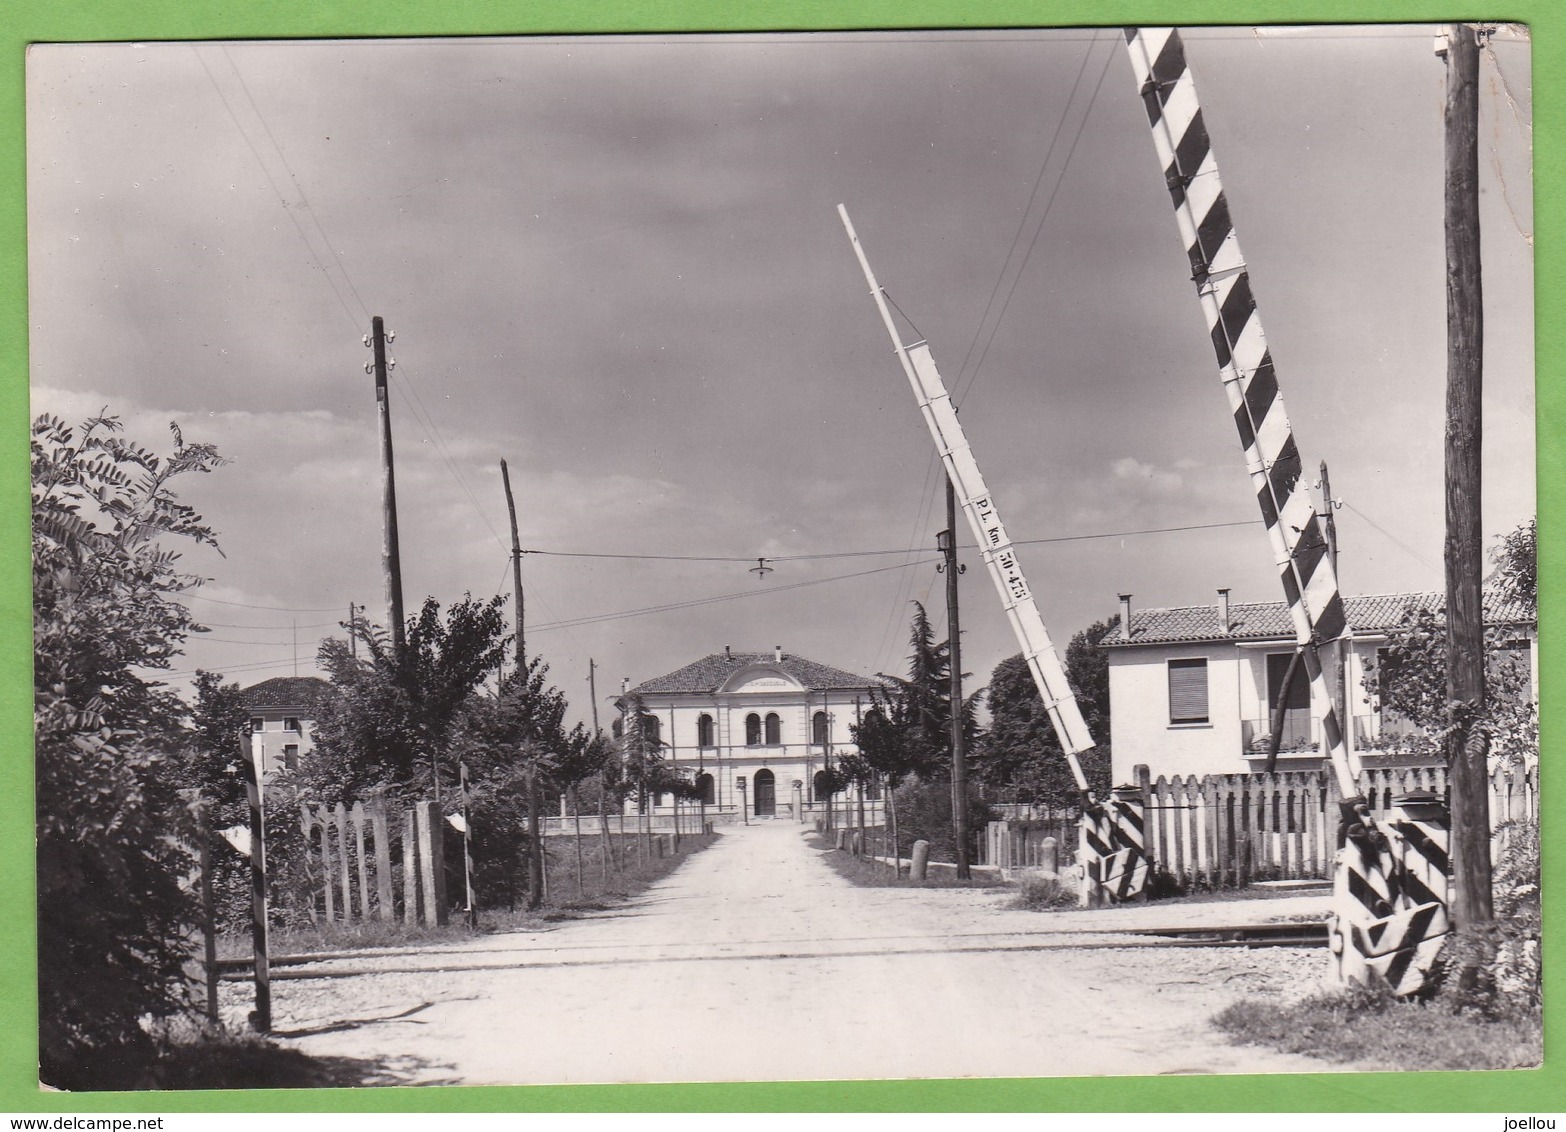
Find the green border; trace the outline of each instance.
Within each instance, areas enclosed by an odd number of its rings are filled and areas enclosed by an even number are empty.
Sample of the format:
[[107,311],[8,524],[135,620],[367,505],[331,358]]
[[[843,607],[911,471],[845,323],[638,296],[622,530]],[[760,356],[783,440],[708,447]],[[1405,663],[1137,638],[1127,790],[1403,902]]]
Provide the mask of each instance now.
[[[6,754],[0,761],[0,1112],[445,1111],[1273,1111],[1566,1111],[1560,1040],[1566,992],[1550,978],[1546,1069],[1537,1072],[1236,1077],[485,1088],[63,1095],[37,1092],[32,848],[26,468],[28,406],[23,111],[25,50],[30,41],[441,35],[568,32],[822,29],[1198,23],[1415,22],[1500,17],[1498,10],[1455,10],[1423,0],[1183,0],[1018,2],[1014,0],[773,0],[765,5],[726,0],[617,0],[578,5],[565,0],[505,4],[484,0],[254,0],[246,5],[207,0],[149,0],[116,4],[83,0],[0,0],[0,40],[9,63],[0,70],[0,187],[0,472],[8,489],[0,497],[0,666],[0,734]],[[1551,379],[1566,356],[1551,314],[1563,297],[1561,259],[1552,244],[1536,247],[1539,398],[1539,517],[1549,537],[1541,547],[1545,619],[1553,626],[1541,648],[1541,676],[1552,689],[1563,671],[1553,634],[1563,547],[1552,538],[1561,509],[1563,385]],[[1557,0],[1511,0],[1503,16],[1531,26],[1534,42],[1536,231],[1554,231],[1566,193],[1560,149],[1566,69],[1566,13]],[[1566,923],[1553,905],[1547,912],[1546,959],[1550,975],[1561,972]],[[1545,858],[1551,866],[1564,860],[1559,822],[1545,826]],[[1559,730],[1560,708],[1547,693],[1542,722],[1548,750]]]

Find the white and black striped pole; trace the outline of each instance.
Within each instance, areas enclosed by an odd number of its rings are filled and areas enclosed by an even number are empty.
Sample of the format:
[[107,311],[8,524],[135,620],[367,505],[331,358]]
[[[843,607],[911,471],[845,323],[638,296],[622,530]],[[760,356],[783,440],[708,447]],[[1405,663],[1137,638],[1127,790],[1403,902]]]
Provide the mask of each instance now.
[[1271,545],[1315,706],[1322,722],[1322,738],[1343,799],[1333,938],[1341,975],[1349,981],[1366,982],[1372,968],[1359,944],[1392,916],[1415,907],[1419,896],[1405,888],[1387,831],[1376,826],[1359,786],[1361,763],[1349,745],[1320,659],[1319,646],[1338,641],[1349,632],[1332,558],[1319,514],[1301,480],[1302,463],[1278,383],[1179,33],[1174,28],[1128,28],[1127,46],[1216,356],[1224,388]]
[[466,909],[471,927],[477,927],[477,912],[472,881],[472,860],[470,848],[470,826],[468,814],[469,781],[467,767],[465,761],[459,761],[459,783],[462,824],[465,890],[466,894]]
[[[892,318],[883,289],[879,285],[844,205],[838,204],[838,212],[872,296],[939,453],[957,504],[961,505],[1063,751],[1083,802],[1081,861],[1087,883],[1083,894],[1114,901],[1140,897],[1149,870],[1141,830],[1141,807],[1139,801],[1120,808],[1098,802],[1092,795],[1078,755],[1095,745],[1022,570],[1015,546],[1006,532],[927,343],[904,344]],[[1128,814],[1136,816],[1135,828],[1124,825]]]
[[248,726],[239,733],[240,759],[249,810],[252,924],[254,963],[255,1007],[251,1017],[252,1026],[262,1034],[271,1031],[271,1017],[264,826],[264,808],[258,752]]

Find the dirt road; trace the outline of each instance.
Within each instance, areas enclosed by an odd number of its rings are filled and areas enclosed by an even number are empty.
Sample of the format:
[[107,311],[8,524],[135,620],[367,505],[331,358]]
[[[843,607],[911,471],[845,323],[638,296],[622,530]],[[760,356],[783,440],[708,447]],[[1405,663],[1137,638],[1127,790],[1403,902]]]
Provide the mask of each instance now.
[[[857,888],[834,874],[797,824],[779,821],[726,830],[717,843],[625,907],[541,932],[497,935],[451,947],[341,961],[334,966],[372,974],[281,982],[274,987],[275,1027],[308,1053],[382,1059],[402,1082],[488,1084],[832,1079],[1323,1071],[1334,1067],[1314,1060],[1228,1045],[1206,1021],[1226,1003],[1242,996],[1292,998],[1319,987],[1327,970],[1324,951],[1167,948],[1092,950],[1091,930],[1172,919],[1168,906],[1054,915],[1003,909],[1003,890]],[[1228,922],[1255,912],[1232,903],[1181,907],[1182,921]],[[1294,911],[1289,900],[1263,905],[1275,917]]]

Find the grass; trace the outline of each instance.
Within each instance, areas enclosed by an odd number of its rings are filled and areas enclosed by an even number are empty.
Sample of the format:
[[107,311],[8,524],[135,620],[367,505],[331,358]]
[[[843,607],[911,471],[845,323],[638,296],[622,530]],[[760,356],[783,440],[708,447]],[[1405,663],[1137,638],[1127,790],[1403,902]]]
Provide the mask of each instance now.
[[[540,930],[550,924],[579,917],[623,903],[679,867],[689,855],[711,845],[720,834],[681,836],[679,854],[638,860],[632,838],[627,838],[628,852],[619,869],[610,869],[605,884],[598,840],[584,838],[583,888],[579,894],[575,882],[575,856],[569,838],[551,838],[564,844],[550,847],[545,902],[533,912],[521,907],[480,908],[476,931],[459,907],[453,907],[448,925],[436,927],[393,921],[334,922],[274,929],[268,934],[269,951],[276,956],[443,944],[500,932]],[[249,930],[219,933],[218,958],[244,958],[253,954]]]
[[860,887],[943,888],[993,888],[1002,884],[998,876],[991,874],[975,874],[971,880],[959,880],[951,868],[932,869],[924,881],[914,881],[906,874],[907,865],[894,877],[890,866],[870,859],[854,857],[850,852],[835,850],[835,839],[822,834],[811,836],[812,847],[825,851],[822,860],[841,876]]
[[1492,1020],[1471,1011],[1459,1011],[1438,1000],[1427,1004],[1395,1000],[1389,995],[1352,988],[1302,1000],[1291,1006],[1280,1007],[1276,1002],[1242,1001],[1227,1008],[1213,1020],[1233,1041],[1373,1068],[1405,1071],[1507,1069],[1537,1066],[1542,1061],[1542,1020],[1536,1013],[1524,1012]]

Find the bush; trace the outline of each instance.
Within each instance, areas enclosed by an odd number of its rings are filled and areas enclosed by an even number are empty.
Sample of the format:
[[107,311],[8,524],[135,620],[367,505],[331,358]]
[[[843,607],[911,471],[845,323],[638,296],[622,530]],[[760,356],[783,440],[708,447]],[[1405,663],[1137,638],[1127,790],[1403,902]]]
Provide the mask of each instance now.
[[76,429],[46,414],[32,428],[32,543],[41,1079],[71,1089],[100,1087],[109,1076],[134,1079],[156,1054],[142,1019],[168,1017],[188,1008],[184,947],[197,918],[190,888],[192,822],[174,783],[173,758],[184,743],[183,704],[141,672],[167,667],[194,626],[187,608],[172,597],[199,582],[175,569],[178,556],[157,543],[164,536],[217,545],[199,515],[173,497],[168,481],[185,472],[207,472],[222,462],[208,445],[187,445],[173,426],[174,453],[164,458],[120,437],[118,420],[100,416]]
[[1019,883],[1017,893],[1011,902],[1012,907],[1035,911],[1050,911],[1078,906],[1079,894],[1072,888],[1062,885],[1058,878],[1039,876],[1028,876]]
[[[902,856],[909,857],[914,840],[927,840],[931,847],[931,859],[949,862],[956,861],[956,842],[952,818],[950,778],[936,777],[926,780],[908,783],[896,788],[895,797],[899,844]],[[987,823],[995,817],[994,811],[982,800],[969,796],[968,827],[971,833],[984,829]]]
[[[1492,1018],[1538,1014],[1542,1005],[1540,870],[1538,826],[1532,822],[1512,822],[1501,828],[1502,847],[1493,872],[1495,920],[1491,924],[1474,926],[1457,934],[1444,949],[1436,981],[1437,993],[1458,1009],[1475,1011]],[[1464,979],[1464,971],[1475,972],[1472,978]]]

